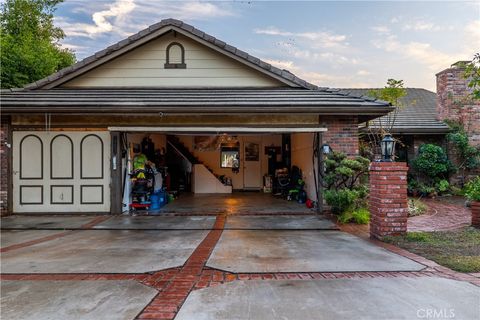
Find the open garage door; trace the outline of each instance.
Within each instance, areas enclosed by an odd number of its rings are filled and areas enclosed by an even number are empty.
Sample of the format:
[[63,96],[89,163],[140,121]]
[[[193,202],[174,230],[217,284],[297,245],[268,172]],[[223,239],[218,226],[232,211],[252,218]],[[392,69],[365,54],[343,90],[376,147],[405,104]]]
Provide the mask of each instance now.
[[79,132],[57,131],[46,132],[32,131],[15,131],[13,135],[13,210],[17,213],[33,212],[44,213],[69,212],[110,212],[110,132]]
[[[328,130],[317,125],[307,125],[302,127],[287,126],[283,127],[271,126],[187,126],[183,127],[169,126],[117,126],[108,128],[114,134],[125,133],[128,146],[122,154],[130,154],[129,159],[134,159],[138,154],[147,153],[140,149],[143,144],[143,140],[152,142],[156,146],[148,149],[161,149],[166,145],[171,148],[166,150],[169,176],[164,178],[166,191],[174,193],[187,191],[193,194],[238,193],[244,191],[264,191],[283,198],[283,192],[271,178],[277,179],[277,169],[290,169],[292,147],[289,141],[285,146],[283,137],[295,136],[295,142],[303,141],[295,150],[294,166],[300,166],[306,179],[308,197],[321,203],[321,193],[317,191],[316,177],[322,165],[318,160],[312,161],[314,150],[318,151],[321,144],[321,133]],[[123,179],[115,179],[113,183],[117,190],[130,190],[130,185],[124,173]],[[129,192],[123,192],[123,209],[128,208],[128,204],[142,198],[135,197]],[[223,156],[239,158],[240,164],[237,170],[230,166]],[[155,155],[145,156],[159,168],[165,165]],[[180,212],[181,205],[168,205],[163,211]],[[132,161],[122,158],[122,168],[131,168]],[[174,181],[191,181],[186,186],[182,183],[176,185]],[[191,165],[180,165],[186,161]],[[192,202],[200,199],[194,196]],[[270,156],[272,148],[275,156]],[[225,188],[219,190],[218,185]],[[320,159],[317,154],[314,159]],[[144,203],[149,204],[148,198]],[[179,157],[171,157],[175,154]]]

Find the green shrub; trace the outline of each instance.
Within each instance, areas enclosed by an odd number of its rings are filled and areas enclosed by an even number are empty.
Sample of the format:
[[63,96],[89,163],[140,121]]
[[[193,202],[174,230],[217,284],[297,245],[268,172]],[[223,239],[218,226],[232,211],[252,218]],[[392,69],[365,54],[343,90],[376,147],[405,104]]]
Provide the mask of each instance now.
[[348,159],[344,153],[332,152],[325,160],[325,173],[323,177],[324,185],[325,188],[330,190],[332,189],[337,190],[346,188],[351,189],[359,185],[363,177],[368,174],[369,160],[359,156],[354,159]]
[[323,175],[323,187],[325,188],[324,195],[326,203],[332,207],[332,213],[339,215],[348,211],[353,212],[358,209],[366,206],[366,201],[369,191],[365,181],[367,177],[369,164],[369,160],[362,157],[357,157],[354,159],[347,158],[346,154],[333,152],[325,160],[325,172]]
[[435,186],[436,190],[437,190],[442,193],[448,191],[450,187],[450,185],[448,181],[444,179],[441,179]]
[[446,152],[439,146],[432,144],[425,144],[420,147],[418,156],[412,161],[412,165],[415,170],[419,173],[427,177],[431,181],[435,182],[442,179],[447,179],[450,173],[454,172],[455,168],[451,162],[448,158]]
[[469,200],[474,201],[480,201],[480,176],[477,176],[477,177],[469,181],[465,186],[465,195]]
[[370,220],[370,213],[367,208],[361,208],[351,211],[346,211],[339,215],[338,217],[338,221],[343,224],[347,223],[352,222],[359,224],[368,224]]
[[449,187],[451,188],[450,189],[453,195],[458,196],[464,196],[464,190],[461,188],[457,187],[453,185]]
[[419,199],[412,198],[408,200],[408,215],[411,216],[417,216],[425,213],[428,209],[427,205],[426,205]]
[[419,185],[418,181],[415,178],[408,176],[408,183],[407,188],[409,193],[412,194],[416,191],[420,190],[419,189]]
[[358,193],[354,190],[344,189],[339,190],[326,190],[324,194],[325,196],[325,200],[332,208],[332,213],[336,214],[340,214],[350,209],[354,206],[355,202],[358,198]]

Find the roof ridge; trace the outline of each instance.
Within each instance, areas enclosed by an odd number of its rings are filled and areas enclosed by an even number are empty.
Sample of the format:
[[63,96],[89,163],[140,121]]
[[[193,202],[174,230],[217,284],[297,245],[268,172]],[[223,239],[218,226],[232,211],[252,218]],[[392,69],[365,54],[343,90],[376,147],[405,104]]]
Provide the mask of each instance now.
[[169,26],[178,28],[183,31],[188,33],[234,55],[245,63],[252,64],[278,77],[282,78],[286,81],[309,90],[317,90],[319,87],[296,76],[291,72],[287,70],[278,68],[229,44],[210,35],[180,20],[168,18],[152,25],[120,41],[85,58],[71,66],[62,69],[44,78],[24,86],[25,89],[37,89],[58,80],[67,75],[79,70],[104,57],[129,45],[165,27]]
[[342,89],[336,88],[328,88],[326,91],[343,95],[344,96],[349,96],[355,98],[359,98],[368,101],[372,102],[376,102],[389,105],[392,106],[390,102],[380,99],[375,98],[367,95],[361,94],[355,94],[354,92],[350,92],[347,90],[353,90],[346,88]]

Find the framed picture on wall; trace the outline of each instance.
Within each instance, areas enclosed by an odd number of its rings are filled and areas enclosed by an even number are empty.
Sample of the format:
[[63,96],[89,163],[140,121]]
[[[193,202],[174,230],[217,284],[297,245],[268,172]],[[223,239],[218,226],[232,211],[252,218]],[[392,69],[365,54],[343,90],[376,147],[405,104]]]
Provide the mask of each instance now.
[[259,144],[255,143],[254,143],[249,142],[245,143],[245,161],[259,161]]

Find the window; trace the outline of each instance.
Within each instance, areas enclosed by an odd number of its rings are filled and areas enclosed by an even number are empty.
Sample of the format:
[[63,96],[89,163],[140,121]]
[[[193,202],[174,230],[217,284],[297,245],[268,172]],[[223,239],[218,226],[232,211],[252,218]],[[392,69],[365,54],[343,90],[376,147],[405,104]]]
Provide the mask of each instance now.
[[221,157],[220,159],[221,163],[221,168],[239,168],[240,162],[240,157],[239,148],[235,147],[222,147],[221,150]]
[[165,69],[184,69],[186,68],[185,59],[185,52],[184,48],[180,43],[176,42],[172,42],[167,46],[166,53],[166,61],[165,66],[164,64]]

